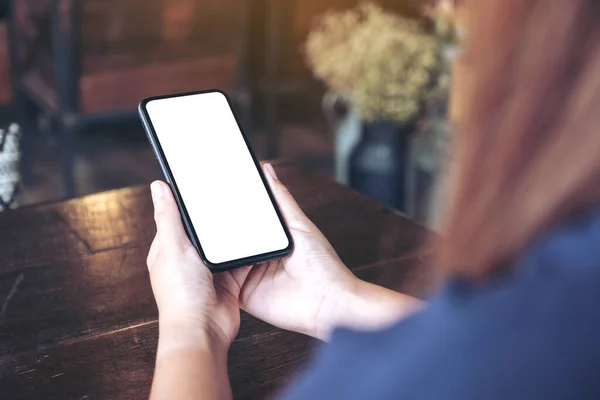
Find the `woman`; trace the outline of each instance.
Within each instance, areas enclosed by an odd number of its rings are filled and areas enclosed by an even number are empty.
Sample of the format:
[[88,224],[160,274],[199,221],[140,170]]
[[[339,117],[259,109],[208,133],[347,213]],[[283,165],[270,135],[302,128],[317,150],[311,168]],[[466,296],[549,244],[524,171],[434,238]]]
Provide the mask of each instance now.
[[445,226],[446,236],[440,245],[436,263],[445,283],[425,308],[412,299],[357,280],[342,264],[331,246],[295,203],[269,164],[264,169],[296,242],[295,252],[286,260],[211,276],[186,238],[169,187],[159,182],[152,185],[158,231],[147,261],[159,312],[160,335],[152,394],[154,398],[230,398],[226,366],[227,350],[239,328],[239,307],[276,326],[331,341],[306,375],[283,398],[520,399],[600,398],[600,313],[593,306],[600,303],[600,155],[600,25],[600,3],[596,0],[472,0],[466,4],[472,17],[465,59],[473,73],[465,90],[466,114],[458,132],[459,160]]

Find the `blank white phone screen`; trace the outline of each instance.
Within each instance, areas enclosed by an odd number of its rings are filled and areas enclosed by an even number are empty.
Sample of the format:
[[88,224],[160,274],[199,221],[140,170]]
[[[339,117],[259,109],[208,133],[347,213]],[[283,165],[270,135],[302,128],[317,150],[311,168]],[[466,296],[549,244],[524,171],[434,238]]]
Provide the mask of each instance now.
[[212,92],[149,101],[145,107],[199,241],[208,261],[214,264],[218,264],[286,249],[289,244],[288,239],[246,144],[227,100],[222,93]]

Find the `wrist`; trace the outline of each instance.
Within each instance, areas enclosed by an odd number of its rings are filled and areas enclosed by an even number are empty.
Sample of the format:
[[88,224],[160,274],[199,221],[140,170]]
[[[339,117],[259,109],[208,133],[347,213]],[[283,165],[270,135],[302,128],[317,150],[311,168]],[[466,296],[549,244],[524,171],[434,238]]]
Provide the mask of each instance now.
[[358,295],[362,282],[357,277],[353,276],[342,285],[336,285],[331,288],[324,299],[318,314],[315,320],[314,334],[312,336],[325,341],[329,338],[332,332],[335,328],[345,326],[347,321],[350,319],[348,315],[350,311],[358,306]]
[[346,286],[338,288],[325,307],[328,311],[321,319],[318,330],[320,339],[326,340],[335,328],[340,327],[362,330],[370,330],[383,329],[404,317],[411,314],[422,307],[423,303],[415,298],[366,282],[354,277]]
[[159,320],[159,341],[157,353],[157,358],[162,357],[170,353],[182,351],[209,351],[215,354],[226,354],[231,344],[226,335],[217,328],[206,322],[196,321]]

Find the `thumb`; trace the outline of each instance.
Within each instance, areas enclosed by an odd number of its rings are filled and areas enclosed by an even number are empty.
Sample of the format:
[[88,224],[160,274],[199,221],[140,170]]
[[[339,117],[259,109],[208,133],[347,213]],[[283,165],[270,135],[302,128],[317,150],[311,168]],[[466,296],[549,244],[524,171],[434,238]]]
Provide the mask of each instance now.
[[182,243],[182,240],[187,240],[183,227],[180,213],[170,188],[166,183],[160,181],[156,181],[151,184],[151,190],[154,207],[154,217],[157,228],[157,236],[160,238],[159,243],[160,247],[175,248]]
[[273,166],[269,163],[265,163],[263,167],[275,198],[287,222],[291,224],[296,223],[300,223],[305,224],[310,222],[287,188],[278,178]]

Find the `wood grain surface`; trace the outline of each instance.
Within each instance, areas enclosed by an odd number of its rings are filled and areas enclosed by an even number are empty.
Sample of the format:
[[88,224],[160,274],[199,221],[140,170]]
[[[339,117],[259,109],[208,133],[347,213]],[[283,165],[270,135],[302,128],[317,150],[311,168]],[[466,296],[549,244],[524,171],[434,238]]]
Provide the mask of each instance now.
[[[0,399],[105,399],[139,399],[148,395],[152,378],[157,337],[157,312],[149,283],[145,261],[148,248],[155,231],[149,187],[136,187],[102,193],[68,201],[38,206],[0,214]],[[399,214],[320,175],[305,171],[294,163],[282,161],[274,164],[278,174],[307,214],[327,236],[347,266],[363,279],[418,296],[423,295],[427,287],[428,275],[423,260],[428,252],[421,250],[429,231]],[[300,373],[318,343],[304,336],[279,330],[244,313],[239,335],[230,352],[229,370],[235,399],[259,399],[271,395]]]

